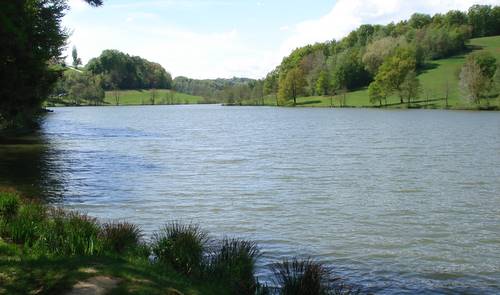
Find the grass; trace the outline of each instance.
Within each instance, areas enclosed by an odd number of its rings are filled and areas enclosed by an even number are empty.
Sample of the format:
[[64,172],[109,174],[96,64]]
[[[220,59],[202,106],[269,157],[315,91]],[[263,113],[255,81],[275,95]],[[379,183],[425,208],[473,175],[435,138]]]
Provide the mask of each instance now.
[[[116,105],[115,93],[119,95],[119,105],[144,105],[142,104],[151,105],[151,90],[121,90],[116,92],[110,91],[105,92],[105,105]],[[168,104],[170,98],[172,104],[194,104],[203,103],[204,99],[199,96],[195,96],[177,92],[171,94],[170,90],[162,89],[158,89],[156,95],[155,104]]]
[[[213,240],[198,225],[175,222],[168,223],[154,234],[151,243],[143,243],[141,228],[126,222],[113,222],[102,223],[87,215],[51,207],[24,199],[14,192],[0,192],[0,294],[64,294],[78,282],[97,276],[106,276],[118,281],[118,286],[109,294],[239,294],[246,295],[263,294],[309,294],[313,295],[332,294],[340,289],[329,289],[330,274],[323,265],[309,260],[302,262],[295,260],[291,264],[287,261],[275,265],[276,282],[284,288],[276,290],[260,284],[255,276],[255,266],[261,253],[255,242],[232,238]],[[351,294],[348,288],[346,292],[334,294]],[[151,252],[157,256],[151,260]],[[286,290],[300,290],[293,293]]]
[[[479,107],[464,100],[460,91],[458,74],[463,64],[468,53],[465,53],[445,59],[438,60],[430,62],[424,70],[418,76],[422,86],[422,92],[418,103],[413,104],[416,107],[439,108],[446,108],[446,103],[445,98],[448,84],[448,108],[455,109],[476,109]],[[500,64],[500,36],[495,36],[481,38],[471,39],[469,48],[474,51],[484,50],[488,51],[494,55]],[[317,96],[297,98],[297,106],[304,107],[340,107],[340,96],[329,97]],[[369,100],[367,88],[363,88],[347,93],[346,98],[346,107],[373,107]],[[406,108],[407,104],[399,104],[399,99],[396,95],[387,99],[387,104],[393,104],[390,108]],[[500,98],[497,93],[497,98],[490,99],[490,106],[495,106],[500,109]],[[265,105],[276,106],[276,101],[274,97],[266,97],[265,101]],[[484,100],[480,107],[486,107]]]
[[188,276],[200,273],[203,265],[203,258],[208,242],[208,235],[196,225],[190,224],[186,225],[178,222],[173,222],[166,225],[159,231],[154,234],[152,248],[153,252],[161,263],[168,264],[172,266],[178,271]]

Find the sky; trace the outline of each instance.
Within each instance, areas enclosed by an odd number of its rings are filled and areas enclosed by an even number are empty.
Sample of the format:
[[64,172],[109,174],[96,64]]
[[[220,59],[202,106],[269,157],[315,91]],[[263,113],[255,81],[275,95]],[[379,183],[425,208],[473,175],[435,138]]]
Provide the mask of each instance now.
[[71,48],[75,45],[84,64],[91,58],[98,56],[104,49],[116,49],[132,55],[137,55],[160,64],[175,77],[180,76],[201,79],[240,77],[261,78],[276,67],[293,49],[309,44],[342,38],[362,24],[385,24],[407,19],[415,12],[432,14],[445,12],[453,9],[466,11],[472,4],[483,4],[500,5],[500,0],[303,0],[104,0],[103,7],[93,8],[81,0],[69,0],[70,10],[64,18],[64,24],[71,32],[66,54],[69,62]]

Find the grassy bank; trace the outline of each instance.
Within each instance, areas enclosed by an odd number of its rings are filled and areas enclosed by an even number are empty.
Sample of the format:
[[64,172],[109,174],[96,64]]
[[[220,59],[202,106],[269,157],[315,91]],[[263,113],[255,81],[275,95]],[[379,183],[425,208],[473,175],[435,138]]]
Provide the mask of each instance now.
[[[121,90],[117,91],[106,91],[105,96],[105,105],[116,105],[117,103],[116,97],[118,95],[119,105],[148,105],[152,104],[151,100],[152,94],[152,90]],[[202,97],[176,92],[172,92],[166,89],[157,89],[155,95],[154,104],[162,105],[169,104],[193,104],[204,103],[205,101]]]
[[[459,79],[458,75],[461,68],[465,62],[465,58],[470,52],[443,59],[430,62],[424,70],[420,72],[418,76],[422,86],[422,92],[418,103],[414,103],[412,107],[437,108],[464,109],[476,109],[486,107],[486,103],[483,99],[482,105],[478,106],[470,103],[465,100],[462,95],[459,88]],[[471,51],[479,51],[483,50],[492,53],[500,62],[500,36],[471,39],[469,47]],[[300,97],[297,100],[297,106],[316,107],[340,107],[341,96],[328,97],[316,96]],[[370,103],[367,88],[346,93],[345,104],[348,107],[372,107],[377,106]],[[387,99],[388,108],[407,108],[407,103],[401,104],[398,96],[392,96]],[[489,106],[500,108],[500,94],[497,93],[495,98],[490,99]],[[271,106],[276,106],[276,101],[274,97],[266,97],[265,104]],[[445,98],[448,91],[448,107]],[[253,105],[253,101],[248,103]]]
[[94,281],[107,280],[114,282],[106,294],[267,294],[300,295],[351,294],[357,292],[341,283],[338,279],[333,277],[330,269],[312,260],[286,259],[271,266],[274,285],[282,288],[271,288],[259,283],[255,275],[255,265],[260,256],[260,250],[254,242],[235,238],[215,239],[197,225],[174,222],[167,223],[146,242],[140,228],[130,223],[111,221],[103,223],[87,215],[48,206],[21,198],[16,192],[0,192],[0,294],[62,294]]

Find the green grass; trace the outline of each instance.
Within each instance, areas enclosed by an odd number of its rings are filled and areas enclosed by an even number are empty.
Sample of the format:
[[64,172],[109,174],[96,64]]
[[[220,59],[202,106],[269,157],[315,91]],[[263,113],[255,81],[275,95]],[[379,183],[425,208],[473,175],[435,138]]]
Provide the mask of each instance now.
[[168,292],[173,289],[187,295],[210,294],[229,294],[228,290],[219,284],[206,281],[198,281],[187,278],[171,269],[166,268],[162,265],[151,265],[147,258],[131,256],[100,256],[48,257],[38,257],[25,254],[21,247],[0,240],[0,294],[62,294],[71,289],[76,282],[92,277],[101,275],[114,277],[121,281],[117,288],[112,290],[111,294],[177,294]]
[[[477,109],[477,106],[471,104],[464,100],[460,91],[458,74],[469,52],[444,59],[433,61],[428,64],[427,69],[422,71],[418,76],[422,86],[422,92],[418,101],[424,102],[416,104],[423,107],[434,108],[445,108],[446,104],[444,99],[446,91],[446,83],[449,82],[449,98],[448,100],[449,108],[456,109]],[[472,39],[469,46],[471,50],[476,51],[483,50],[491,52],[497,59],[500,64],[500,36],[488,37]],[[310,97],[299,97],[297,100],[297,106],[308,107],[340,107],[340,97],[335,95],[331,101],[331,97],[312,96]],[[373,107],[369,100],[367,88],[363,88],[355,91],[349,92],[346,97],[346,106],[351,107]],[[387,99],[387,104],[396,104],[400,102],[398,97],[392,96]],[[266,105],[276,105],[275,97],[266,97],[265,102]],[[500,97],[490,100],[490,105],[500,107]],[[406,104],[391,106],[393,108],[405,108]],[[440,100],[425,102],[428,97],[429,100],[438,99],[443,99]]]
[[[151,90],[121,90],[117,92],[120,98],[119,101],[119,105],[141,105],[145,104],[147,105],[151,104],[150,97],[151,99]],[[204,99],[199,96],[195,96],[177,92],[173,93],[173,104],[194,104],[203,103]],[[167,104],[168,99],[166,98],[170,95],[170,90],[162,89],[157,89],[157,96],[155,100],[155,104]],[[108,105],[116,105],[115,92],[111,91],[107,91],[105,95],[105,103]]]

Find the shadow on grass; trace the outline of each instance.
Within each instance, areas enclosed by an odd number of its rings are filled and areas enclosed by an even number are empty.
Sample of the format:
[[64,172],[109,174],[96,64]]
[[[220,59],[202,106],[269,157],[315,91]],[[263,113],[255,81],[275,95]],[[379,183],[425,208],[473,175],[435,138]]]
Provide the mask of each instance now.
[[296,104],[297,106],[304,105],[317,104],[323,102],[319,100],[310,100],[312,101],[297,102]]

